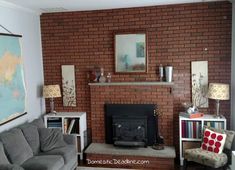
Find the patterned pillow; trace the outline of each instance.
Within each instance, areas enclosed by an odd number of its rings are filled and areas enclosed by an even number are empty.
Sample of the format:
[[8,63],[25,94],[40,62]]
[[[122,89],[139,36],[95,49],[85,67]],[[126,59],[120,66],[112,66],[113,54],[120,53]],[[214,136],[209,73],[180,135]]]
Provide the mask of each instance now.
[[219,133],[212,131],[208,129],[205,129],[201,149],[216,153],[221,154],[223,150],[226,138],[226,134]]

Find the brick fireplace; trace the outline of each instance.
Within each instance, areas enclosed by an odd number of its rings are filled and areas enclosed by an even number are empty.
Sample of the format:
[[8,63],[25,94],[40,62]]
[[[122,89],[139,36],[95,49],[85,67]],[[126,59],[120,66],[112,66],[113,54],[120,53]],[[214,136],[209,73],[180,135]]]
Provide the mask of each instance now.
[[92,142],[101,143],[105,143],[105,110],[104,105],[107,104],[153,104],[157,105],[164,114],[159,119],[159,127],[161,135],[164,137],[166,145],[173,145],[173,96],[171,92],[172,90],[172,86],[158,84],[154,85],[147,85],[142,85],[130,84],[126,85],[124,84],[120,85],[116,85],[105,83],[107,84],[100,84],[96,83],[94,84],[90,84],[91,112],[91,126]]

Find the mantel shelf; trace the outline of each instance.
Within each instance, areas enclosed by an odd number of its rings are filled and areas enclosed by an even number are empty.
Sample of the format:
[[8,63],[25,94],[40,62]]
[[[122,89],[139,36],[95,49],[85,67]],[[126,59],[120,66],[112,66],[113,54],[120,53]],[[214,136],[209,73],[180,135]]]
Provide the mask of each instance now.
[[154,86],[152,85],[161,86],[172,86],[175,84],[172,82],[111,82],[109,83],[90,83],[87,85],[94,86],[124,86],[129,85],[133,86],[131,85],[142,86]]

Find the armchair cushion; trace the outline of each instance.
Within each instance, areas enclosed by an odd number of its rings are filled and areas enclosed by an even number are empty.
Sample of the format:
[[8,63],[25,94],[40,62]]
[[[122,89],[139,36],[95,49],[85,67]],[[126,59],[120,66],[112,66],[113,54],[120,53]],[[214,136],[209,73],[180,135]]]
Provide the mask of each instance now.
[[219,154],[212,152],[204,150],[200,149],[202,148],[197,148],[195,149],[189,149],[185,150],[184,157],[185,159],[189,161],[193,161],[201,164],[204,165],[214,168],[218,168],[224,166],[227,162],[228,159],[226,154],[223,153]]

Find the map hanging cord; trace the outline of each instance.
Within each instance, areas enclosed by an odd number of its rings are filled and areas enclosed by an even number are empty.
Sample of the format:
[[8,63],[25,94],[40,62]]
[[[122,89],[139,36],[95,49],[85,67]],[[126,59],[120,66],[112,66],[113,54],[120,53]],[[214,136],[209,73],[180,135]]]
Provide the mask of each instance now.
[[9,33],[14,35],[14,34],[2,25],[0,23],[0,27],[1,27]]

